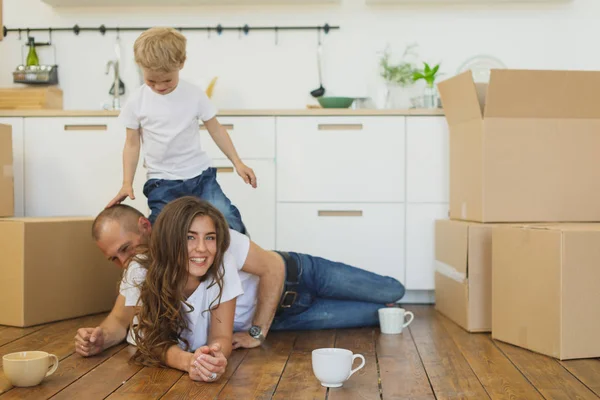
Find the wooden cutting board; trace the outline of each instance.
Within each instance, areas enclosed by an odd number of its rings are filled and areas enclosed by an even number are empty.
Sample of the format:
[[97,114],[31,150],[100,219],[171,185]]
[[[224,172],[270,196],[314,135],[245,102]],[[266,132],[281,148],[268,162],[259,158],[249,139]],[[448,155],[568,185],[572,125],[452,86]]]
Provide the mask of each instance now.
[[25,109],[33,110],[34,109],[63,109],[63,94],[62,90],[55,86],[46,86],[42,87],[8,88],[0,88],[0,109],[16,110]]

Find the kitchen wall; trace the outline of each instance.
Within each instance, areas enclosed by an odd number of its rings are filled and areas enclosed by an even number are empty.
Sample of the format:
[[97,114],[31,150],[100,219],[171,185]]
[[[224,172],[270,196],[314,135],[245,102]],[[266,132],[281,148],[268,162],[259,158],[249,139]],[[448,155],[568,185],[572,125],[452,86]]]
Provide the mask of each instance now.
[[[378,75],[379,54],[387,44],[399,54],[407,43],[417,42],[423,60],[442,63],[441,72],[451,76],[468,57],[480,54],[494,55],[512,68],[573,69],[600,69],[600,53],[598,49],[600,4],[599,0],[576,0],[556,3],[368,6],[361,0],[343,0],[336,5],[268,6],[139,7],[117,8],[53,8],[38,0],[4,0],[4,24],[8,27],[57,27],[113,25],[146,26],[159,25],[180,26],[203,25],[265,25],[334,24],[342,27],[324,37],[324,83],[329,95],[371,96],[377,99],[381,97],[382,82]],[[205,86],[213,75],[219,77],[213,101],[221,108],[303,108],[314,101],[308,93],[318,86],[316,63],[317,36],[315,32],[280,32],[277,46],[272,32],[253,32],[242,38],[236,32],[226,32],[221,36],[188,31],[188,61],[182,73],[182,77]],[[65,109],[98,109],[108,101],[112,75],[105,75],[106,62],[114,56],[115,32],[109,32],[103,37],[98,33],[84,32],[77,36],[71,33],[53,33]],[[0,44],[0,87],[13,86],[11,72],[21,61],[24,41],[11,32]],[[129,92],[140,83],[133,61],[132,45],[139,33],[121,33],[123,78]],[[39,50],[41,62],[52,62],[52,51],[44,48]],[[47,41],[46,32],[35,35],[37,41]]]

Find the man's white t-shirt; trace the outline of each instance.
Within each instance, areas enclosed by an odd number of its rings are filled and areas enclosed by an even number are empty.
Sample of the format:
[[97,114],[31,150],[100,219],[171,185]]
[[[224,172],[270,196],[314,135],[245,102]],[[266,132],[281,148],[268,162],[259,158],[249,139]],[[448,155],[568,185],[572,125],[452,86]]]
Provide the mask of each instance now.
[[201,88],[190,83],[180,80],[176,88],[171,93],[164,95],[153,92],[151,88],[144,84],[133,92],[119,115],[120,122],[130,129],[140,129],[144,162],[148,172],[146,178],[151,179],[185,180],[198,176],[211,165],[210,157],[201,149],[199,126],[199,120],[206,121],[213,118],[218,111]]
[[[234,331],[241,331],[250,329],[256,306],[257,292],[259,278],[257,276],[241,271],[249,251],[250,241],[248,237],[230,229],[231,241],[229,248],[224,255],[223,262],[224,266],[223,287],[221,304],[237,297],[234,321]],[[219,288],[216,284],[209,288],[212,280],[208,279],[201,283],[191,296],[186,301],[194,307],[194,311],[186,313],[188,330],[181,334],[188,342],[192,351],[206,344],[211,321],[210,312],[202,312],[209,309],[211,304],[218,296]],[[145,279],[146,271],[139,263],[133,261],[129,265],[120,285],[120,294],[125,297],[125,306],[137,306],[140,294],[139,287]],[[133,336],[130,331],[127,338],[129,343],[136,345]],[[181,341],[179,346],[184,347]],[[189,310],[184,303],[184,308]]]

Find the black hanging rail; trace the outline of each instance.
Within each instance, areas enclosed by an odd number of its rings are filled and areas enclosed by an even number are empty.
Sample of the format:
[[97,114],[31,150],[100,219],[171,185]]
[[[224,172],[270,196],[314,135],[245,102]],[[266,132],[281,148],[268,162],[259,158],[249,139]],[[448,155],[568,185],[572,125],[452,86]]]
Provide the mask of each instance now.
[[[246,25],[242,26],[223,26],[219,24],[218,26],[173,27],[180,31],[198,31],[215,32],[219,35],[225,31],[236,31],[247,35],[251,31],[303,31],[310,30],[323,31],[326,35],[331,30],[339,30],[340,26],[331,26],[327,24],[320,26],[250,26]],[[54,32],[73,32],[76,36],[83,32],[98,32],[103,35],[107,32],[111,31],[118,32],[145,31],[150,27],[107,27],[104,25],[97,27],[81,27],[77,24],[72,27],[46,28],[11,28],[3,27],[3,36],[6,37],[10,33],[17,33],[20,35],[24,33],[28,35],[32,32],[47,32],[51,35]]]

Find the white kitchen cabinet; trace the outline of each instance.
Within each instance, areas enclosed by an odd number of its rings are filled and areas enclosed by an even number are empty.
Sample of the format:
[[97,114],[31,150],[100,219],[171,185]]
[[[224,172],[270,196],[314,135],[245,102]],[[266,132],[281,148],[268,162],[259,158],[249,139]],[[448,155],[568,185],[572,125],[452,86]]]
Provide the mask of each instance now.
[[213,161],[213,165],[217,170],[217,180],[225,194],[239,210],[252,240],[260,246],[269,250],[275,248],[275,217],[276,213],[275,198],[275,160],[247,160],[246,164],[254,170],[258,184],[256,189],[245,183],[236,172],[229,161],[225,159],[217,159]]
[[11,118],[0,118],[0,124],[9,125],[12,127],[12,139],[13,161],[14,196],[14,216],[19,217],[24,216],[24,191],[23,187],[24,183],[23,173],[24,167],[23,130],[24,118],[16,117]]
[[[219,122],[226,128],[239,155],[243,161],[250,159],[271,159],[275,158],[275,117],[219,117]],[[212,159],[226,158],[203,125],[201,125],[201,146]]]
[[[71,118],[26,118],[24,126],[25,178],[25,216],[96,216],[117,193],[122,184],[122,151],[125,139],[125,131],[114,117],[75,117]],[[140,156],[134,187],[135,200],[128,199],[123,203],[132,205],[145,214],[148,210],[146,199],[141,190],[146,179]]]
[[417,117],[407,118],[407,172],[407,201],[419,203],[440,203],[449,201],[449,132],[445,117],[431,116],[433,117]]
[[448,214],[448,203],[441,204],[407,204],[406,213],[406,288],[409,290],[434,290],[434,280],[435,250],[435,220],[440,219],[446,219]]
[[391,276],[402,282],[405,282],[404,257],[404,204],[376,204],[354,203],[341,204],[323,203],[278,203],[277,208],[277,246],[279,250],[305,253],[344,263],[386,276]]
[[405,181],[405,131],[405,117],[351,117],[277,117],[277,194],[279,202],[403,202]]

